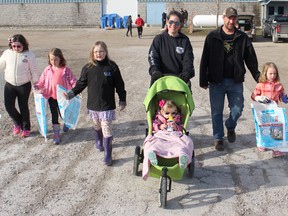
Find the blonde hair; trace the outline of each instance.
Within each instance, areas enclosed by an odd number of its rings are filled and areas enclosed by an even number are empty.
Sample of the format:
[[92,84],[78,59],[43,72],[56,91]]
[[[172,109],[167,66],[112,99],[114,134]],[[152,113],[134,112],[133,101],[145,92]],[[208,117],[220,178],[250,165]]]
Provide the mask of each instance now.
[[176,108],[176,109],[178,113],[178,108],[176,104],[171,100],[166,100],[165,104],[164,105],[161,109],[163,111],[171,109]]
[[104,43],[106,42],[101,41],[97,41],[91,48],[90,52],[89,59],[88,67],[96,66],[94,55],[94,48],[97,46],[101,46],[101,49],[102,47],[105,51],[106,55],[105,59],[109,60],[108,61],[108,63],[109,65],[111,60],[108,54],[108,49],[106,44]]
[[258,83],[263,83],[267,81],[267,72],[269,68],[273,68],[275,69],[277,74],[275,78],[275,82],[279,82],[280,81],[280,77],[279,74],[278,69],[275,63],[271,62],[268,62],[264,64],[263,67],[263,68],[258,80],[260,82]]

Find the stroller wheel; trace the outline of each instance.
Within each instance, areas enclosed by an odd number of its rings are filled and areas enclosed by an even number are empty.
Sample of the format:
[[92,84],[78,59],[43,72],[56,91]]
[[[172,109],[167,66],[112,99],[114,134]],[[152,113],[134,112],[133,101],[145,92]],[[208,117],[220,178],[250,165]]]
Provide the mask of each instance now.
[[187,168],[188,170],[188,176],[189,178],[193,178],[194,177],[195,163],[195,158],[194,151],[192,157],[191,162],[188,166]]
[[136,146],[135,151],[134,158],[133,171],[133,175],[138,176],[138,172],[140,161],[140,153],[141,149],[140,146]]
[[160,195],[160,207],[164,208],[164,209],[166,208],[167,200],[167,190],[168,178],[164,176],[162,176],[160,180],[160,187],[159,191]]

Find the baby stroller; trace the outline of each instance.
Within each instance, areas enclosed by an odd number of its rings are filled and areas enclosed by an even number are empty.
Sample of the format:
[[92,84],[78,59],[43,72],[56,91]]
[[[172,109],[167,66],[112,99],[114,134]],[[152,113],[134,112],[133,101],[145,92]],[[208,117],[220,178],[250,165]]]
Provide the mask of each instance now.
[[[191,91],[185,82],[179,78],[175,76],[164,76],[156,81],[149,89],[145,98],[144,103],[145,108],[147,115],[148,128],[146,128],[146,138],[148,134],[152,135],[152,128],[153,118],[157,112],[158,106],[158,102],[160,99],[173,100],[180,109],[183,116],[182,120],[184,131],[182,133],[188,135],[186,128],[190,117],[194,108],[194,104],[192,96]],[[149,174],[151,177],[160,178],[160,186],[159,190],[160,196],[160,206],[165,209],[167,200],[167,192],[171,191],[172,180],[178,180],[182,179],[185,169],[181,168],[178,163],[178,158],[164,158],[157,156],[158,164],[155,166],[150,164],[149,170]],[[144,149],[139,146],[136,146],[135,150],[133,170],[133,174],[137,176],[139,173],[138,171],[140,163],[143,163],[144,157]],[[194,150],[193,150],[191,162],[187,167],[188,177],[193,178],[195,165],[195,161]]]

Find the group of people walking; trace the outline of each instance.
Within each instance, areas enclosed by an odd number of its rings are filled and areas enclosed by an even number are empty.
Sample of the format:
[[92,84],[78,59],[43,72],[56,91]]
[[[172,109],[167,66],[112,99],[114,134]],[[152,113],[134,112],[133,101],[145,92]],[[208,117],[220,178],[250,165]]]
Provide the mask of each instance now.
[[[136,18],[135,23],[137,27],[138,38],[140,39],[142,38],[143,28],[143,27],[145,23],[143,19],[141,18],[140,14],[138,14],[137,19]],[[133,22],[132,17],[133,16],[129,15],[127,21],[126,20],[127,30],[126,35],[128,38],[129,34],[128,36],[129,32],[131,37],[132,37],[132,28]]]
[[[13,122],[13,134],[29,138],[31,129],[30,116],[28,101],[31,89],[40,91],[48,101],[52,117],[52,123],[54,136],[52,141],[56,144],[60,144],[60,126],[59,119],[60,115],[57,100],[56,87],[58,83],[68,89],[67,100],[71,99],[83,91],[87,86],[87,107],[92,120],[95,133],[95,145],[97,150],[104,151],[104,162],[107,166],[112,164],[112,142],[113,138],[112,121],[116,119],[115,112],[116,107],[115,96],[115,90],[118,95],[120,111],[124,110],[126,106],[126,94],[125,85],[118,66],[109,56],[107,45],[102,41],[98,41],[91,47],[88,63],[83,66],[79,80],[74,76],[71,69],[66,66],[66,61],[62,52],[59,48],[53,48],[48,54],[48,65],[41,74],[38,69],[34,54],[30,51],[28,42],[22,34],[15,34],[9,40],[8,49],[4,51],[0,58],[0,68],[5,74],[4,101],[5,107]],[[245,33],[235,28],[238,14],[236,8],[228,7],[223,14],[224,24],[219,28],[210,32],[205,39],[200,65],[200,87],[209,91],[211,113],[214,144],[216,150],[220,151],[224,150],[225,125],[226,129],[228,142],[232,143],[236,141],[236,131],[237,121],[241,117],[244,106],[243,84],[246,72],[245,64],[258,84],[251,99],[265,103],[267,98],[277,101],[288,102],[283,86],[280,82],[277,66],[271,62],[264,65],[262,73],[259,72],[257,57],[251,41]],[[179,12],[174,10],[167,15],[166,22],[167,29],[155,37],[150,47],[148,55],[149,67],[149,73],[151,77],[151,86],[157,79],[167,75],[176,75],[191,87],[190,79],[195,76],[193,48],[188,37],[180,31],[184,21],[184,16]],[[139,14],[136,23],[138,27],[138,38],[142,37],[142,27],[145,23]],[[224,104],[226,95],[230,110],[229,116],[224,122],[223,118]],[[132,18],[130,15],[128,32],[132,37]],[[67,132],[69,128],[64,123],[62,131]],[[19,111],[14,104],[17,99]],[[273,156],[281,156],[281,153],[277,152]]]
[[[206,37],[200,63],[200,81],[199,83],[201,88],[209,90],[210,105],[211,111],[214,145],[216,150],[221,151],[225,150],[224,141],[225,136],[224,125],[226,128],[226,133],[228,142],[232,143],[236,141],[236,128],[238,120],[241,117],[244,106],[243,82],[245,81],[246,65],[257,84],[256,89],[252,98],[263,103],[267,98],[287,103],[287,96],[281,83],[279,77],[278,70],[275,64],[271,62],[265,64],[261,73],[258,69],[258,60],[252,42],[246,34],[235,27],[237,23],[238,13],[234,7],[229,7],[224,10],[223,17],[223,25],[219,28],[210,32]],[[151,85],[158,79],[166,74],[178,76],[190,86],[190,79],[194,77],[195,73],[193,61],[194,61],[193,50],[188,37],[181,33],[181,26],[183,26],[184,18],[179,12],[173,10],[167,15],[166,22],[167,30],[155,37],[150,48],[148,58],[150,66],[149,73],[151,76]],[[225,98],[226,96],[228,100],[228,106],[230,110],[228,118],[224,121],[223,117]],[[273,151],[273,157],[283,156],[283,152]],[[271,98],[272,95],[277,97]],[[259,88],[264,85],[266,87]],[[265,83],[260,85],[259,83]]]
[[[104,158],[103,162],[108,166],[112,164],[112,142],[113,138],[112,125],[112,121],[115,120],[115,110],[116,106],[115,97],[115,90],[119,97],[119,106],[121,112],[126,106],[126,92],[124,83],[118,65],[109,58],[107,45],[102,41],[98,41],[92,46],[89,57],[89,62],[83,66],[80,77],[77,81],[70,68],[66,67],[66,61],[62,52],[59,48],[53,48],[48,54],[48,65],[41,74],[37,66],[35,56],[29,49],[29,44],[25,37],[20,34],[15,34],[9,40],[8,49],[4,51],[0,58],[0,69],[4,71],[5,75],[4,98],[5,107],[13,122],[13,128],[12,132],[14,136],[29,137],[31,129],[30,114],[28,102],[31,90],[38,91],[48,100],[52,117],[53,137],[53,144],[60,144],[60,126],[59,119],[60,113],[57,98],[57,85],[61,85],[69,90],[66,95],[68,101],[88,87],[88,92],[87,107],[92,120],[95,133],[95,142],[96,148],[100,151],[104,151]],[[62,131],[66,132],[70,129],[64,123]],[[14,106],[17,99],[19,110]]]

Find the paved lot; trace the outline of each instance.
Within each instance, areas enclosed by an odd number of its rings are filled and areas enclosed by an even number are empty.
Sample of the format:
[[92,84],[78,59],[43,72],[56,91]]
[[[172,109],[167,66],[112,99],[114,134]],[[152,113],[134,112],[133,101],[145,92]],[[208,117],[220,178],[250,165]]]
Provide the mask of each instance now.
[[[23,33],[29,40],[31,50],[36,54],[38,63],[41,70],[47,65],[47,53],[54,46],[62,49],[69,65],[78,78],[82,66],[87,62],[91,45],[99,39],[107,43],[110,57],[118,63],[125,81],[128,94],[128,108],[123,112],[117,112],[117,120],[114,125],[115,136],[113,154],[114,164],[111,168],[102,165],[103,155],[94,150],[94,136],[92,132],[90,120],[86,117],[86,90],[83,94],[83,104],[78,129],[61,135],[62,143],[58,146],[51,144],[52,132],[50,131],[47,144],[35,128],[33,97],[31,97],[32,135],[24,140],[10,135],[12,124],[3,107],[3,74],[1,73],[0,133],[0,215],[150,215],[225,215],[229,216],[248,215],[287,215],[288,169],[287,157],[272,159],[270,152],[259,153],[255,147],[255,134],[250,105],[250,95],[256,84],[248,71],[246,76],[245,89],[245,109],[237,129],[237,141],[233,144],[226,143],[227,151],[217,153],[212,146],[210,111],[207,92],[198,86],[198,69],[204,41],[204,36],[190,36],[195,56],[196,77],[192,81],[192,90],[196,108],[189,122],[188,129],[195,144],[196,160],[195,176],[192,180],[184,176],[182,180],[172,183],[172,190],[168,195],[168,211],[158,207],[158,192],[159,180],[154,178],[143,181],[141,177],[132,176],[132,170],[135,145],[142,145],[145,136],[146,120],[143,101],[149,85],[147,54],[152,40],[159,31],[159,28],[144,28],[144,35],[141,40],[136,37],[136,29],[133,38],[125,36],[125,30],[80,29],[50,30],[36,29],[30,30],[1,29],[0,47],[1,53],[7,46],[7,38],[16,33]],[[287,43],[273,44],[270,39],[264,40],[260,38],[254,45],[259,59],[259,70],[266,61],[273,61],[278,65],[283,84],[288,89],[287,80],[288,57]]]

